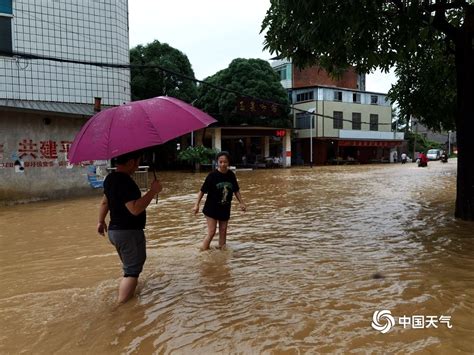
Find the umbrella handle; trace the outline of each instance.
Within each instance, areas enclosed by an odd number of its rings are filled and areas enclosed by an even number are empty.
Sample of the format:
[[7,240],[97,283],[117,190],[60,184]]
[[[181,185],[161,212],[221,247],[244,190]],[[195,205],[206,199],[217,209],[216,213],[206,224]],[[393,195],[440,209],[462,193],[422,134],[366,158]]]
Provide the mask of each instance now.
[[[156,172],[154,167],[153,170],[154,179],[157,180],[157,177]],[[156,205],[158,202],[158,194],[156,194],[155,203]]]

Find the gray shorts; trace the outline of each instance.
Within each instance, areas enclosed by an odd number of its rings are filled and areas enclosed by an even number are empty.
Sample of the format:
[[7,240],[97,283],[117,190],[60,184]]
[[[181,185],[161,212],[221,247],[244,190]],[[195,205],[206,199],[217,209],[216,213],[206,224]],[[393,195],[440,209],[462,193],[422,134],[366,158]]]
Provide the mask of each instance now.
[[124,277],[138,277],[142,271],[146,258],[146,244],[144,232],[143,230],[108,230],[108,236],[110,241],[115,247],[119,255],[123,265]]

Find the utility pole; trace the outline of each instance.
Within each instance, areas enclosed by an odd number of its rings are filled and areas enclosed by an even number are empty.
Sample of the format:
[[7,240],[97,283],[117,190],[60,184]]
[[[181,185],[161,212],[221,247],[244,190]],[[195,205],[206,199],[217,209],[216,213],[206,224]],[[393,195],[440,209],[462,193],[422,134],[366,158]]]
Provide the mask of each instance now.
[[416,160],[415,156],[416,148],[416,143],[418,128],[417,122],[415,120],[413,123],[414,127],[415,125],[415,130],[413,146],[413,156],[412,161],[415,162]]
[[[191,131],[191,147],[194,147],[194,131]],[[194,103],[198,100],[196,99],[192,101],[191,104],[194,108]]]
[[312,169],[313,165],[313,126],[314,128],[313,121],[315,116],[316,108],[316,107],[308,110],[310,113],[309,120],[310,118],[310,166]]
[[313,115],[310,115],[310,166],[312,169],[313,165]]
[[449,130],[448,133],[448,157],[450,156],[451,152],[451,130]]

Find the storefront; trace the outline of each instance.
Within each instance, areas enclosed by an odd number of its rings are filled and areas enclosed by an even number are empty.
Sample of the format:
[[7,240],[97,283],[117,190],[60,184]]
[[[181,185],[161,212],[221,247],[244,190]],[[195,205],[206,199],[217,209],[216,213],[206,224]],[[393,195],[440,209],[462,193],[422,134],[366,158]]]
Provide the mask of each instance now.
[[220,150],[225,150],[229,152],[232,158],[232,165],[244,167],[250,167],[259,168],[276,166],[287,167],[291,166],[291,129],[285,128],[259,127],[247,126],[239,126],[235,127],[215,127],[207,128],[204,139],[211,139],[210,145],[204,144]]
[[312,148],[309,139],[295,139],[293,143],[294,157],[293,164],[297,165],[310,164],[311,160],[311,150],[313,159],[312,160],[313,164],[318,165],[345,163],[360,163],[362,164],[380,162],[392,162],[394,151],[403,144],[403,140],[367,140],[349,139],[327,138],[313,138]]

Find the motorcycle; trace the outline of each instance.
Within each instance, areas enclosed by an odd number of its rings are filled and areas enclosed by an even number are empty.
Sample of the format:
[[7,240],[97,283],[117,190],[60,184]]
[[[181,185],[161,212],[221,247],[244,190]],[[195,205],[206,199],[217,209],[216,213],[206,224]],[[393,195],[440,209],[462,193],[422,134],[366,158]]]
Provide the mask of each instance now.
[[448,162],[448,158],[447,154],[442,154],[440,158],[440,160],[442,163],[446,163]]

